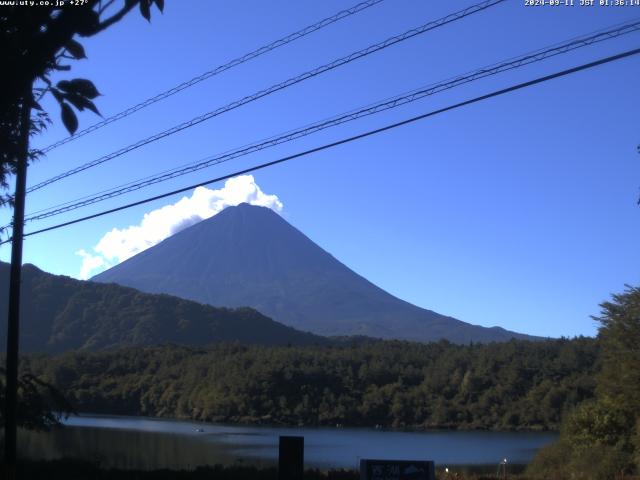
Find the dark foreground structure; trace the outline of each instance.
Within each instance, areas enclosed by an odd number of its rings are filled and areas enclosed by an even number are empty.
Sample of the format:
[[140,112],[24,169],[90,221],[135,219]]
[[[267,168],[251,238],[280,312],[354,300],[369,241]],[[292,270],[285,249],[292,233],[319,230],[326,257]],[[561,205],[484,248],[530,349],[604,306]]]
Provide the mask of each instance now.
[[[30,462],[18,462],[18,478],[33,480],[168,480],[279,480],[278,468],[260,468],[245,466],[222,466],[200,467],[189,471],[159,470],[149,471],[131,470],[101,469],[98,464],[71,460],[58,460],[54,461]],[[497,473],[495,467],[491,466],[481,467],[458,468],[454,471],[446,472],[441,469],[436,469],[436,477],[440,480],[487,480],[502,479],[502,472]],[[304,475],[304,480],[360,480],[360,474],[352,470],[332,470],[324,472],[319,470],[305,470]],[[526,480],[522,473],[525,467],[520,465],[510,465],[507,478],[522,480]]]

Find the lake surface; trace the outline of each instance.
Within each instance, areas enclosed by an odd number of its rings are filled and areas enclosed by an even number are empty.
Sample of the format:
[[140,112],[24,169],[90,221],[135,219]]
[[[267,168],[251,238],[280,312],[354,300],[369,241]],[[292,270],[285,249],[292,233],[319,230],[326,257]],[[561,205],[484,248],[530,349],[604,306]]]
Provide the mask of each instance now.
[[19,451],[21,456],[35,459],[78,458],[100,462],[102,466],[128,469],[193,468],[199,465],[232,464],[269,466],[277,463],[279,435],[299,435],[305,438],[305,467],[357,469],[361,458],[422,460],[434,460],[437,466],[460,465],[497,465],[504,457],[511,463],[528,463],[538,449],[554,441],[558,434],[545,432],[481,432],[451,431],[405,432],[355,428],[282,428],[255,426],[238,426],[136,417],[85,415],[68,418],[66,428],[43,433],[19,431]]

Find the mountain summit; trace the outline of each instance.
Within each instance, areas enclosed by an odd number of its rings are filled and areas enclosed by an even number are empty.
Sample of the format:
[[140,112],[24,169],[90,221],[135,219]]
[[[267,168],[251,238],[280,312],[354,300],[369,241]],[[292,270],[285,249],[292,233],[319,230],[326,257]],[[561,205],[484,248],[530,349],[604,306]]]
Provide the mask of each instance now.
[[235,207],[229,207],[213,217],[190,227],[91,279],[98,282],[111,282],[152,293],[165,293],[215,306],[233,307],[250,306],[277,321],[298,329],[324,335],[364,335],[378,338],[423,341],[446,339],[455,342],[483,342],[508,340],[512,338],[533,338],[497,327],[489,328],[469,324],[416,306],[394,297],[351,270],[317,245],[269,208],[241,204]]

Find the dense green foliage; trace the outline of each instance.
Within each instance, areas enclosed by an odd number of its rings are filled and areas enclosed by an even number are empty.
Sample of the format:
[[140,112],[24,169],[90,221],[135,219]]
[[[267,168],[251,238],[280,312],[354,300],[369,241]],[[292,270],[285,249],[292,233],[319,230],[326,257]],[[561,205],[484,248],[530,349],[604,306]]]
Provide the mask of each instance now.
[[187,418],[211,421],[317,425],[361,425],[409,428],[551,429],[557,428],[563,413],[593,395],[597,346],[592,338],[538,342],[516,341],[483,345],[460,346],[445,342],[422,344],[392,341],[336,346],[292,347],[273,347],[218,345],[200,349],[172,346],[99,352],[71,352],[56,356],[28,356],[22,364],[63,390],[79,411]]
[[[35,377],[29,373],[24,373],[18,377],[17,394],[18,399],[17,416],[17,425],[28,430],[48,430],[55,426],[59,426],[62,419],[74,412],[73,408],[59,391],[51,385]],[[5,368],[0,368],[0,405],[4,405],[6,392],[6,372]],[[4,409],[0,409],[0,427],[4,427],[5,423]]]
[[601,368],[597,376],[596,398],[580,405],[564,419],[562,427],[560,440],[555,444],[541,451],[530,468],[531,472],[547,478],[608,479],[624,474],[640,472],[640,289],[630,287],[622,294],[613,296],[613,301],[603,303],[601,316],[596,318],[601,324],[598,336],[601,354]]
[[618,408],[628,413],[635,418],[640,418],[640,288],[628,288],[625,293],[613,296],[613,301],[603,303],[601,316],[596,318],[601,324],[598,337],[602,346],[602,368],[598,378],[598,397],[616,404]]
[[[253,309],[246,308],[232,309],[211,307],[167,295],[155,295],[116,285],[80,281],[68,277],[48,274],[31,265],[25,265],[23,271],[21,313],[21,352],[59,352],[72,349],[84,349],[95,350],[116,347],[173,343],[191,345],[203,345],[215,342],[236,341],[246,343],[286,345],[290,343],[299,344],[325,343],[327,339],[295,330],[273,321]],[[0,311],[6,311],[8,302],[8,264],[0,262]],[[4,346],[6,333],[3,328],[0,332],[0,344]]]

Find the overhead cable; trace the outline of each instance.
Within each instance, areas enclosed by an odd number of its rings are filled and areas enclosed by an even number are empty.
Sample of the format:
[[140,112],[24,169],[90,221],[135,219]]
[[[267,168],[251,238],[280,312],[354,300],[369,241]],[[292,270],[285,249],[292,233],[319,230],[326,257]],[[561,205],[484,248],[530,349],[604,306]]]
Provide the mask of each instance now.
[[141,140],[94,160],[57,175],[28,188],[27,194],[56,182],[106,162],[151,143],[196,125],[281,90],[332,70],[416,36],[479,12],[506,1],[507,0],[486,0],[449,15],[437,20],[432,21],[381,42],[289,79],[212,111],[199,116],[156,134]]
[[169,170],[101,192],[35,212],[27,217],[24,221],[32,221],[44,219],[125,194],[243,156],[301,138],[316,132],[401,106],[452,88],[474,81],[537,62],[590,45],[634,32],[640,31],[640,19],[605,30],[575,38],[571,40],[487,66],[395,97],[294,130],[233,150],[212,156],[191,164]]
[[84,129],[77,132],[73,135],[64,138],[40,150],[42,153],[46,153],[60,146],[77,139],[126,117],[155,103],[172,96],[181,91],[191,87],[201,82],[235,67],[295,41],[334,23],[355,14],[356,14],[385,0],[367,0],[342,11],[288,35],[217,67],[145,100]]
[[[201,186],[207,185],[289,161],[365,138],[406,125],[449,111],[539,84],[598,66],[626,58],[640,53],[640,47],[561,71],[502,89],[458,103],[388,125],[301,152],[205,181],[117,207],[27,233],[22,236],[27,237],[79,223],[144,204],[188,191]],[[13,239],[9,238],[0,244],[8,243]]]

